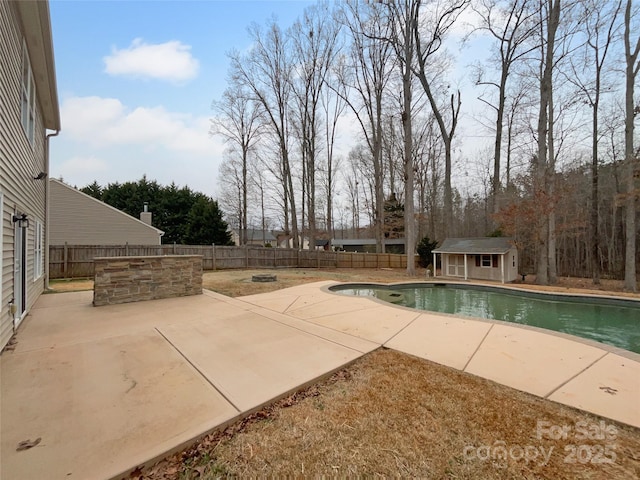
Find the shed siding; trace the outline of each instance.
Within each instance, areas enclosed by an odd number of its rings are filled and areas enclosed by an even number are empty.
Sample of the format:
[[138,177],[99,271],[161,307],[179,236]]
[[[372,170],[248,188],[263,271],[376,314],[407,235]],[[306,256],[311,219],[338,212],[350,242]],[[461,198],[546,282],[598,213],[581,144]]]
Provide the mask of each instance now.
[[161,241],[160,231],[131,216],[124,213],[86,194],[55,179],[50,179],[50,245],[62,245],[66,242],[71,245],[123,245],[127,243],[142,245],[158,245]]
[[35,125],[35,138],[33,147],[29,142],[21,124],[21,98],[23,35],[15,5],[3,0],[0,4],[0,93],[0,189],[3,198],[1,216],[2,226],[2,287],[0,303],[0,349],[6,344],[13,332],[13,319],[9,310],[9,303],[14,296],[13,281],[14,251],[14,225],[11,218],[14,212],[27,213],[30,223],[27,233],[27,312],[44,289],[44,275],[34,281],[34,234],[37,220],[44,225],[45,213],[45,181],[32,179],[36,174],[46,170],[45,147],[45,132],[39,98],[37,103]]
[[[502,269],[500,257],[503,257],[505,263],[504,268],[504,282],[512,282],[518,278],[518,254],[516,248],[511,248],[506,254],[487,254],[497,258],[497,263],[487,267],[478,266],[479,264],[478,259],[482,254],[468,253],[466,259],[466,266],[468,279],[488,280],[495,281],[501,281],[502,277]],[[442,253],[442,275],[449,276],[465,277],[462,268],[453,270],[449,268],[450,263],[456,264],[458,258],[462,265],[464,265],[464,254]]]

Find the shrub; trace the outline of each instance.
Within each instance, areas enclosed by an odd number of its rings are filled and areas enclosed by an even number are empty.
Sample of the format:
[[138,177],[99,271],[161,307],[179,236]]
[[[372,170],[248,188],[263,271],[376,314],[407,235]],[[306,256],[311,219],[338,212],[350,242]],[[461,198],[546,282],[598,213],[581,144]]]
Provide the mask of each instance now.
[[426,236],[417,244],[417,252],[419,256],[419,262],[421,267],[425,268],[431,264],[432,258],[432,252],[437,246],[437,241],[432,241]]

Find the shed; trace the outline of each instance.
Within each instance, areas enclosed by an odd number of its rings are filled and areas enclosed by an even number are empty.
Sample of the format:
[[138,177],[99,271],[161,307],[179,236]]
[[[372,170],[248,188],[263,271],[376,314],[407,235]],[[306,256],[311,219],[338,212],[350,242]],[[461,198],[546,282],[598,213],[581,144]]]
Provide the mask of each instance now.
[[441,246],[433,251],[433,261],[436,266],[437,255],[441,254],[442,275],[450,277],[460,277],[466,279],[474,279],[500,281],[503,283],[515,281],[518,277],[518,253],[512,238],[502,237],[482,237],[478,238],[446,238]]

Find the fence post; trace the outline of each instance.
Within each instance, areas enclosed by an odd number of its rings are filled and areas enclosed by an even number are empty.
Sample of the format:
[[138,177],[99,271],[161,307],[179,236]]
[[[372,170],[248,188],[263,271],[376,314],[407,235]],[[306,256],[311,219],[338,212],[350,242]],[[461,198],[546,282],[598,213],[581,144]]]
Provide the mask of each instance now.
[[273,248],[273,262],[274,268],[277,268],[277,253],[275,248]]
[[125,244],[125,256],[128,256],[129,254],[129,245],[127,241]]
[[247,245],[245,245],[245,268],[249,268],[249,249]]
[[212,270],[216,271],[216,252],[215,243],[213,243],[212,246]]
[[66,241],[64,245],[63,262],[63,277],[67,279],[68,273],[68,245]]

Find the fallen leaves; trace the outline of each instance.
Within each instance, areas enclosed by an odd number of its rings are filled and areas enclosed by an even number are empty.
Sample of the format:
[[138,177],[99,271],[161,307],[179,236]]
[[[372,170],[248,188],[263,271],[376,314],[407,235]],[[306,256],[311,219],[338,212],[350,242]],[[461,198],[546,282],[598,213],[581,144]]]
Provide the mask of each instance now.
[[19,442],[16,451],[22,451],[30,449],[36,446],[41,443],[41,437],[39,437],[34,440],[33,441],[29,439]]

